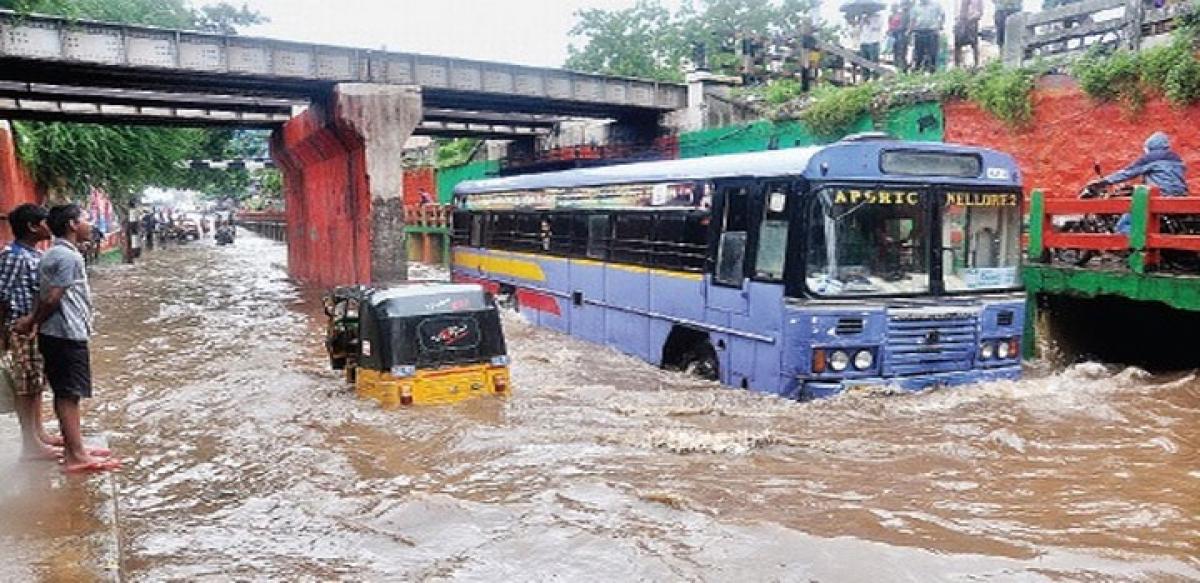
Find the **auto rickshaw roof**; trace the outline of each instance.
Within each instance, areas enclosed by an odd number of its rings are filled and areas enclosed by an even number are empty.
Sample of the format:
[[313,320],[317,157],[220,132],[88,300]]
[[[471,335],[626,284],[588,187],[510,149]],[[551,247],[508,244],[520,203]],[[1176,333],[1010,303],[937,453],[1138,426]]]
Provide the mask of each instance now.
[[493,308],[482,287],[476,284],[439,283],[413,283],[376,291],[370,295],[370,303],[373,308],[382,308],[388,317],[405,317],[409,316],[484,310]]

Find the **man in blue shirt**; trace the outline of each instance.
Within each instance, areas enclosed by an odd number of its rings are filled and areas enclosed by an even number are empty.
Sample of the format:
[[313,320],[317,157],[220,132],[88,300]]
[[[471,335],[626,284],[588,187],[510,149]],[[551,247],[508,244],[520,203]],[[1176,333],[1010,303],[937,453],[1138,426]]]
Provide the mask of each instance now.
[[[1188,192],[1186,177],[1186,167],[1180,156],[1170,149],[1169,137],[1166,133],[1159,131],[1151,135],[1144,144],[1144,154],[1128,166],[1108,176],[1092,182],[1088,185],[1100,187],[1142,177],[1146,184],[1158,187],[1164,196],[1186,196]],[[1116,228],[1118,233],[1128,234],[1131,222],[1129,215],[1125,214],[1121,217]]]
[[10,355],[15,407],[22,434],[22,460],[55,459],[59,453],[55,446],[62,446],[62,439],[47,434],[42,419],[42,398],[46,385],[43,361],[38,347],[36,334],[20,334],[11,329],[16,320],[32,313],[38,298],[38,267],[43,254],[35,246],[51,237],[46,221],[48,212],[41,206],[27,203],[16,207],[7,215],[15,240],[0,251],[0,320],[4,328],[0,331],[0,344]]

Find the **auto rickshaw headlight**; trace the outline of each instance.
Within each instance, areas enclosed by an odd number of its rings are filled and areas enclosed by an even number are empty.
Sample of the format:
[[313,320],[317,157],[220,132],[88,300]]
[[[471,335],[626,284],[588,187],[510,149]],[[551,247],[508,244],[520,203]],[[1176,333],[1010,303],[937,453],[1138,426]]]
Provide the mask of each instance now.
[[509,365],[510,361],[509,357],[506,355],[499,355],[491,358],[490,362],[491,366],[505,366]]
[[416,367],[412,365],[399,365],[391,367],[391,375],[397,378],[405,378],[413,376],[416,374]]
[[1009,353],[1010,347],[1010,343],[1006,341],[1002,341],[997,343],[996,354],[998,359],[1008,359],[1010,355]]

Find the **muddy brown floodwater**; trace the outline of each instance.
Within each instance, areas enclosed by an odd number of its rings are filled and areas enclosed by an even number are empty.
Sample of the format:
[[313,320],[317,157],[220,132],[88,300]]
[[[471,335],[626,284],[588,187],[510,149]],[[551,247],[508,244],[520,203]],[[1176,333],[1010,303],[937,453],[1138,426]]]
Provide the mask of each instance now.
[[1028,379],[896,396],[862,393],[801,404],[696,381],[506,316],[516,392],[510,400],[479,400],[457,406],[386,411],[354,398],[323,357],[319,291],[300,289],[286,279],[284,247],[246,234],[231,248],[201,242],[157,251],[136,266],[100,267],[92,277],[100,315],[93,350],[99,397],[89,404],[87,430],[126,459],[126,470],[112,476],[64,477],[53,465],[17,462],[15,420],[0,417],[0,580],[124,580],[809,581],[1114,580],[1185,581],[1200,579],[1200,380],[1193,373],[1154,377],[1136,369],[1097,364],[1031,371]]

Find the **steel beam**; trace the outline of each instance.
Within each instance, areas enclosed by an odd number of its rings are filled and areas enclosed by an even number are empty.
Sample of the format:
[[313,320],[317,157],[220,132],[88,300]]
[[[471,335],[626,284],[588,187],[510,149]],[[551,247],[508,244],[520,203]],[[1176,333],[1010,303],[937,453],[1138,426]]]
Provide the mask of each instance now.
[[[0,11],[0,78],[64,84],[84,78],[91,85],[146,88],[189,87],[194,90],[298,96],[311,96],[327,90],[332,84],[348,82],[418,85],[435,100],[426,104],[438,106],[440,102],[459,109],[481,109],[623,117],[634,112],[663,112],[686,108],[686,89],[683,85],[481,61],[310,44],[264,39],[94,22]],[[494,103],[506,103],[516,108],[465,107],[465,103]]]

